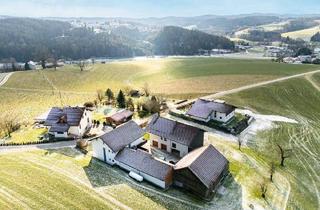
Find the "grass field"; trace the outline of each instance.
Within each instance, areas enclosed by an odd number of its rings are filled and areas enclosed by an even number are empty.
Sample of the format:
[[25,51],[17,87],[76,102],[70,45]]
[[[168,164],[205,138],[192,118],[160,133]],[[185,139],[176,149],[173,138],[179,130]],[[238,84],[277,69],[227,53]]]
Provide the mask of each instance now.
[[24,209],[28,208],[37,209],[112,209],[118,208],[123,209],[130,208],[139,210],[148,209],[207,209],[211,208],[218,209],[241,209],[241,188],[237,184],[232,177],[228,177],[224,185],[224,196],[218,194],[212,202],[204,202],[195,198],[187,193],[174,188],[164,191],[146,183],[137,183],[128,177],[127,173],[116,167],[112,167],[93,159],[89,155],[85,156],[81,153],[74,149],[68,148],[69,149],[50,150],[46,151],[42,150],[30,152],[12,153],[8,153],[0,154],[0,162],[1,166],[0,171],[0,209]]
[[[292,156],[287,160],[285,169],[280,167],[277,170],[290,180],[291,188],[287,209],[319,209],[320,205],[320,196],[319,192],[320,186],[320,177],[318,172],[320,171],[320,160],[318,155],[320,152],[320,144],[319,140],[320,132],[320,109],[318,104],[320,103],[320,92],[305,78],[300,79],[295,79],[268,86],[263,87],[241,92],[224,98],[239,106],[248,107],[259,112],[266,114],[275,114],[290,117],[299,121],[298,125],[279,123],[271,130],[259,133],[258,137],[249,141],[248,146],[254,151],[258,152],[263,162],[268,162],[275,161],[279,164],[279,154],[276,144],[280,144],[285,148],[293,149]],[[320,85],[320,75],[314,75],[312,79],[316,82],[316,85]]]
[[310,41],[311,37],[317,33],[318,32],[320,32],[320,26],[316,26],[314,27],[302,30],[295,31],[291,32],[285,33],[282,34],[282,37],[288,37],[295,39],[302,39],[306,41]]
[[[103,89],[112,88],[116,93],[118,89],[130,86],[133,88],[141,89],[145,82],[148,82],[152,92],[156,94],[162,94],[168,96],[180,98],[189,98],[234,88],[249,84],[313,70],[317,67],[306,65],[290,65],[274,63],[269,61],[253,60],[254,61],[246,60],[215,58],[192,58],[180,59],[157,59],[142,61],[131,61],[117,62],[106,64],[97,64],[91,67],[90,70],[82,72],[75,66],[70,66],[57,70],[38,71],[18,72],[11,76],[9,80],[0,90],[1,101],[0,106],[1,110],[13,109],[29,122],[37,115],[42,113],[52,106],[81,104],[86,101],[95,99],[95,93],[97,89]],[[61,101],[59,92],[57,90],[61,91]]]

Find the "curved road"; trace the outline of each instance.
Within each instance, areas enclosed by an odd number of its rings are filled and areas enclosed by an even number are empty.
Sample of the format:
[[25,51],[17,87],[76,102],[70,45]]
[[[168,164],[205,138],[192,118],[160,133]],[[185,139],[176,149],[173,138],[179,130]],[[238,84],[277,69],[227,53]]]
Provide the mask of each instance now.
[[[214,94],[211,94],[200,98],[207,99],[212,99],[221,97],[227,95],[254,88],[271,84],[279,82],[284,81],[295,78],[297,78],[310,75],[317,73],[320,73],[320,70],[314,70],[316,71],[312,71],[304,73],[293,75],[272,80],[261,82],[249,85],[248,85],[233,89],[219,92]],[[175,107],[176,108],[182,107],[190,104],[196,101],[198,99],[191,99],[193,100],[188,100],[187,102],[180,104]]]

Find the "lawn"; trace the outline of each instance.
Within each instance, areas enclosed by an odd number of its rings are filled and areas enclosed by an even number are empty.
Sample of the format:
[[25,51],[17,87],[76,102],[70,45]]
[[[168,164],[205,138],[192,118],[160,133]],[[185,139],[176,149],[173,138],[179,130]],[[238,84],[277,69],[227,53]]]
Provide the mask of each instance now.
[[116,167],[111,167],[94,159],[89,155],[84,155],[76,150],[70,148],[55,150],[41,150],[29,152],[11,153],[0,154],[0,162],[1,166],[0,171],[0,209],[23,209],[27,208],[38,209],[103,209],[128,208],[144,210],[161,209],[207,209],[211,208],[224,209],[241,209],[241,190],[232,177],[228,177],[224,185],[224,191],[225,195],[217,195],[212,202],[207,203],[197,199],[187,193],[174,188],[165,191],[144,182],[141,184],[136,182],[129,177],[126,172]]
[[[290,181],[291,189],[287,209],[319,209],[320,205],[320,178],[318,173],[320,170],[320,158],[319,160],[320,146],[319,138],[320,132],[320,109],[319,105],[320,101],[320,93],[309,81],[304,78],[298,78],[267,86],[249,90],[225,97],[224,99],[236,105],[250,108],[264,114],[274,114],[294,118],[300,123],[296,125],[281,123],[277,123],[273,129],[259,133],[257,137],[248,142],[249,148],[258,153],[262,160],[268,163],[274,161],[279,164],[279,154],[277,144],[281,145],[287,149],[292,149],[292,155],[286,162],[284,168],[279,166],[277,170],[282,174]],[[319,75],[314,75],[313,80],[317,82],[317,85],[320,85]]]

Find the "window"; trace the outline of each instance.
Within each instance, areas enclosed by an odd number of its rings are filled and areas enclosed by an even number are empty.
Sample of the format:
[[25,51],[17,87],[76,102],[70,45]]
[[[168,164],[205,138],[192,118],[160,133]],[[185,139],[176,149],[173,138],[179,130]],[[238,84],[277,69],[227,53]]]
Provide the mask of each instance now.
[[81,129],[81,124],[79,124],[79,129]]
[[90,121],[88,117],[87,119],[87,123],[91,122]]
[[57,132],[57,134],[64,134],[64,132]]
[[222,117],[219,118],[222,119]]
[[174,143],[172,143],[172,147],[175,148],[176,148],[176,144]]
[[165,141],[167,141],[167,139],[165,138],[162,139]]
[[158,147],[158,142],[156,141],[151,142],[153,143],[153,147]]

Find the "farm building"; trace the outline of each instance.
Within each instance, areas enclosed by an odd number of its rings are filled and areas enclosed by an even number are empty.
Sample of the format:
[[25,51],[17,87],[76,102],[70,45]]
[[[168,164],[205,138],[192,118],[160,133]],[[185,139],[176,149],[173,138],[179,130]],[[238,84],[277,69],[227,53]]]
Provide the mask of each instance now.
[[205,199],[209,199],[220,182],[228,173],[228,168],[229,164],[227,159],[217,150],[211,145],[196,149],[180,160],[174,167],[174,184],[179,187],[183,188]]
[[155,115],[145,130],[149,133],[148,134],[151,146],[162,150],[166,150],[168,152],[176,155],[180,157],[184,156],[193,150],[202,146],[203,146],[204,135],[204,131],[195,127],[190,126],[185,124],[161,117],[159,115]]
[[101,160],[111,165],[115,165],[115,156],[122,150],[126,147],[132,148],[136,147],[144,142],[143,136],[145,132],[133,121],[129,121],[113,130],[93,140],[92,141],[93,157]]
[[51,136],[57,139],[80,138],[89,130],[92,124],[92,112],[84,107],[67,107],[61,108],[53,107],[50,111],[45,121],[44,125],[48,127],[49,133]]
[[123,110],[111,116],[106,119],[110,124],[113,124],[117,126],[122,124],[131,120],[133,115],[133,112],[132,112],[128,110]]
[[150,182],[159,187],[166,189],[172,185],[173,179],[173,167],[168,164],[160,161],[153,158],[151,154],[141,150],[134,150],[129,148],[125,148],[120,152],[116,155],[115,159],[118,166],[127,171],[136,173],[140,176],[145,180]]
[[235,114],[235,109],[237,108],[233,106],[219,101],[211,101],[202,99],[198,99],[192,106],[187,113],[188,116],[194,119],[205,122],[209,122],[209,121],[213,120],[225,123],[229,121],[234,118]]

